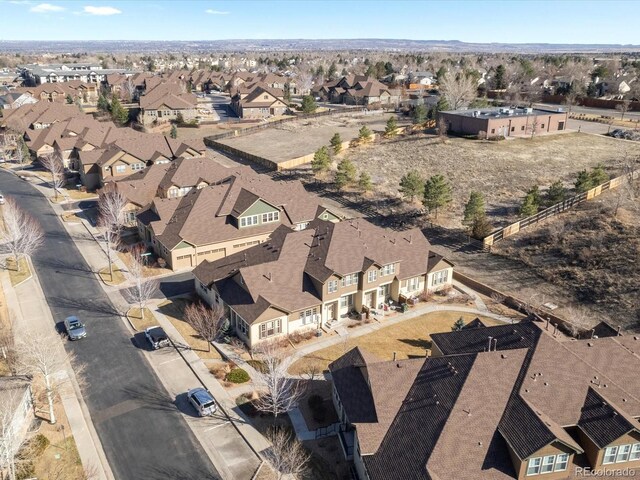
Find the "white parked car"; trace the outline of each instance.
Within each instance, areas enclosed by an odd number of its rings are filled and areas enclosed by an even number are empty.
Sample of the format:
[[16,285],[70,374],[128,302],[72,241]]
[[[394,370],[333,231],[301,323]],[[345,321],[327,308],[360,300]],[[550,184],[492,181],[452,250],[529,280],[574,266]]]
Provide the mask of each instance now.
[[187,397],[197,412],[199,416],[209,416],[214,414],[218,408],[215,400],[209,391],[201,387],[190,389],[187,393]]

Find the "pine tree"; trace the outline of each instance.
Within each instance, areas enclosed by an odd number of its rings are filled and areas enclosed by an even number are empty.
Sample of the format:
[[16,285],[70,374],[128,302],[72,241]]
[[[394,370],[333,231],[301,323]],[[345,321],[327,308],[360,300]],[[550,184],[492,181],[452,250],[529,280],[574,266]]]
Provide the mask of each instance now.
[[546,193],[546,203],[549,205],[553,205],[564,201],[566,197],[566,189],[561,181],[558,180],[551,185],[548,189]]
[[460,317],[459,319],[455,321],[451,329],[453,331],[459,331],[463,330],[466,324],[465,323],[463,317]]
[[334,80],[336,76],[337,72],[337,67],[335,62],[336,61],[332,62],[328,70],[327,74],[330,80]]
[[310,95],[305,95],[302,99],[302,109],[303,113],[308,114],[313,113],[317,109],[317,105],[314,98]]
[[20,163],[23,163],[30,160],[30,154],[29,149],[24,140],[22,136],[19,136],[16,143],[16,150],[19,151],[18,156]]
[[540,188],[536,185],[532,186],[527,193],[527,195],[531,195],[533,198],[534,203],[539,207],[542,203],[541,199],[541,195],[539,189]]
[[129,111],[123,108],[118,98],[114,96],[111,102],[111,115],[113,120],[117,125],[121,126],[127,123],[129,115]]
[[482,216],[486,214],[485,211],[485,202],[482,193],[474,191],[470,193],[469,201],[465,205],[464,213],[463,224],[471,226],[474,222],[478,216]]
[[410,170],[401,178],[400,183],[400,187],[399,191],[404,197],[409,199],[413,202],[416,197],[422,197],[424,193],[424,181],[418,172],[414,170]]
[[424,123],[427,119],[428,113],[426,107],[423,105],[417,105],[414,109],[412,118],[414,124],[420,124]]
[[362,141],[367,141],[371,138],[372,134],[371,130],[365,125],[360,128],[359,132],[359,136],[358,138]]
[[440,96],[436,105],[436,112],[445,111],[450,109],[450,106],[447,100],[444,96]]
[[315,152],[314,157],[311,163],[311,166],[314,173],[319,173],[328,170],[330,163],[330,158],[328,150],[326,146],[323,146]]
[[360,175],[358,183],[359,188],[364,192],[368,192],[372,190],[373,187],[370,175],[366,172],[362,172]]
[[170,136],[172,139],[176,139],[178,136],[178,132],[177,128],[175,124],[173,124],[171,128],[170,135]]
[[486,216],[487,215],[480,215],[476,216],[471,226],[471,236],[476,239],[481,240],[490,234],[493,228]]
[[344,158],[338,165],[336,174],[335,178],[335,182],[338,189],[342,189],[343,188],[354,181],[356,177],[356,171],[355,167],[351,161],[347,158]]
[[592,188],[602,184],[606,182],[610,179],[609,175],[605,172],[604,167],[601,163],[591,170],[590,176],[592,184]]
[[430,211],[435,210],[435,216],[438,217],[438,209],[447,205],[452,201],[452,193],[451,186],[447,181],[443,175],[435,175],[430,177],[425,184],[424,190],[423,205]]
[[101,94],[98,99],[97,106],[97,107],[100,111],[107,112],[110,110],[110,105],[108,101],[105,96]]
[[519,213],[521,217],[528,217],[534,215],[538,212],[539,207],[539,203],[536,202],[535,195],[534,193],[527,193],[521,205]]
[[73,97],[69,94],[67,94],[66,97],[66,103],[71,105],[72,104],[74,103]]
[[504,89],[506,88],[505,79],[506,70],[504,66],[501,64],[499,65],[498,65],[495,71],[494,80],[494,88],[498,90]]
[[576,192],[581,193],[585,192],[593,188],[593,184],[591,175],[585,170],[583,170],[578,173],[578,175],[574,184]]
[[385,132],[385,136],[390,137],[392,137],[396,135],[398,126],[397,125],[397,120],[396,118],[393,114],[388,120],[386,124]]
[[330,146],[332,147],[334,154],[338,154],[342,149],[342,141],[341,137],[339,133],[335,133],[332,137],[330,141]]

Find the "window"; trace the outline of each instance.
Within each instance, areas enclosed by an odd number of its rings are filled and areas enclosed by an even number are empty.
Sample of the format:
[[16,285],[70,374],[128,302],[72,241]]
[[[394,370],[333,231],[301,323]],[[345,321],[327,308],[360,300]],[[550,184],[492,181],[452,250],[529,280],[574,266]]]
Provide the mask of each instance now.
[[568,468],[567,467],[569,456],[568,454],[557,454],[556,459],[554,471],[564,471]]
[[545,125],[543,124],[541,124],[541,129],[544,129]]
[[354,303],[354,294],[350,294],[341,297],[340,304],[341,308],[352,308]]
[[316,323],[317,308],[312,308],[314,309],[309,309],[305,311],[300,312],[300,318],[302,325],[308,325],[306,324]]
[[168,196],[169,198],[173,198],[178,197],[178,189],[174,188],[170,188],[168,192]]
[[259,216],[258,215],[254,215],[252,216],[242,217],[240,220],[240,226],[243,227],[255,225],[257,225]]
[[328,282],[328,293],[335,293],[338,289],[338,281],[336,280],[332,280]]
[[615,462],[617,453],[618,447],[609,447],[605,449],[604,459],[603,460],[603,464],[610,464]]
[[523,126],[525,125],[521,126],[521,131],[524,131],[525,130],[525,126]]
[[296,230],[302,230],[306,229],[309,223],[310,222],[303,222],[296,225]]
[[640,443],[633,444],[631,452],[629,459],[631,461],[639,460],[640,458]]
[[555,455],[551,455],[549,456],[545,456],[542,461],[541,472],[542,474],[552,472],[554,467]]
[[135,163],[131,165],[131,169],[134,171],[136,171],[144,169],[145,165],[144,163]]
[[434,273],[433,272],[432,282],[432,286],[435,286],[443,284],[447,282],[448,280],[448,270],[441,270],[443,271],[438,271]]
[[341,286],[343,287],[347,287],[353,285],[357,285],[358,281],[358,275],[359,274],[355,273],[353,274],[349,274],[344,276],[341,280]]
[[626,462],[629,460],[629,456],[631,448],[631,447],[630,443],[626,445],[622,445],[618,447],[618,450],[616,459],[616,463]]
[[515,131],[515,127],[511,127],[511,131],[514,132]]
[[491,129],[491,134],[495,134],[495,129]]
[[408,291],[414,291],[419,289],[419,281],[420,277],[415,277],[408,280]]
[[528,462],[528,466],[526,476],[532,475],[536,475],[540,473],[540,470],[542,459],[539,457],[535,458],[531,458]]
[[395,274],[395,264],[389,264],[380,269],[380,276],[384,276],[388,275]]
[[368,272],[368,282],[371,283],[376,281],[377,277],[377,270],[372,270]]
[[262,215],[262,222],[265,223],[279,221],[279,212],[275,211],[277,212],[272,212],[266,213]]
[[126,170],[126,166],[124,165],[117,165],[115,168],[116,173],[124,173]]
[[269,337],[279,333],[281,333],[281,319],[276,319],[276,320],[263,323],[260,326],[260,331],[259,335],[261,339]]

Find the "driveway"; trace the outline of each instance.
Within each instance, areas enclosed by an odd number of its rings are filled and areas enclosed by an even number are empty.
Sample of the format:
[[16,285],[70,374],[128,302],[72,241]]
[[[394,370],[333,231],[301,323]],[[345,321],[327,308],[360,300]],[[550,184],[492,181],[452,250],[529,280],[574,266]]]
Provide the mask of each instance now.
[[29,184],[6,172],[0,172],[0,189],[5,195],[16,198],[21,206],[39,221],[45,233],[45,244],[32,258],[53,316],[57,321],[76,313],[87,325],[88,337],[65,347],[75,352],[77,361],[85,365],[86,384],[83,388],[83,394],[94,424],[116,479],[172,480],[177,479],[216,479],[220,477],[176,406],[180,401],[167,393],[141,351],[133,345],[131,336],[125,327],[115,306],[103,290],[67,232],[45,198]]

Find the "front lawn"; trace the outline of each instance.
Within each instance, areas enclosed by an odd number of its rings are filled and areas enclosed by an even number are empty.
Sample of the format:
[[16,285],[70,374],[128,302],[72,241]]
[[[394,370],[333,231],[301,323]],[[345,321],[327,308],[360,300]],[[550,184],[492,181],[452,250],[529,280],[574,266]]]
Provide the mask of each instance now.
[[148,308],[142,308],[143,312],[141,315],[139,307],[131,307],[127,314],[128,318],[133,325],[135,329],[139,331],[143,331],[147,328],[158,325],[158,323],[156,319],[152,313]]
[[113,269],[113,274],[111,275],[109,271],[109,267],[105,267],[99,271],[99,275],[102,280],[106,285],[113,286],[123,283],[126,279],[124,275],[118,268],[114,266]]
[[[466,324],[479,315],[447,311],[430,313],[389,326],[380,329],[368,334],[352,338],[348,335],[341,342],[310,354],[295,362],[288,371],[292,374],[302,374],[313,370],[321,372],[327,369],[330,363],[351,349],[357,346],[371,353],[384,360],[392,360],[395,351],[398,359],[403,359],[415,357],[424,357],[427,349],[431,348],[430,333],[450,332],[455,321],[462,317]],[[488,326],[501,324],[495,320],[487,317],[480,316],[481,320]]]
[[26,258],[22,257],[19,261],[17,270],[16,267],[16,263],[14,258],[7,258],[6,263],[6,268],[8,269],[11,282],[12,286],[15,286],[21,283],[31,276],[30,268]]

